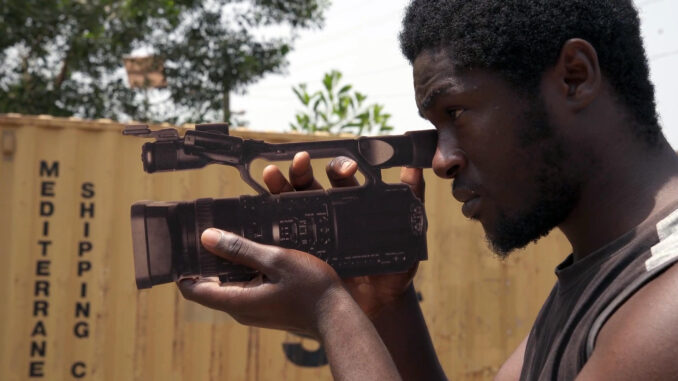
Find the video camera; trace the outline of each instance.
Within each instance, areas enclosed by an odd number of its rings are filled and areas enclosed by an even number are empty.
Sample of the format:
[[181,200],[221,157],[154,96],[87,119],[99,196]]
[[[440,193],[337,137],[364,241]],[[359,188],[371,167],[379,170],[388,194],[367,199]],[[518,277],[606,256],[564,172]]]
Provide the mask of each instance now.
[[[256,277],[256,271],[241,265],[234,264],[208,252],[200,243],[200,236],[205,229],[213,227],[233,232],[253,241],[304,251],[317,256],[332,266],[341,277],[347,277],[407,271],[418,261],[427,259],[426,237],[427,223],[424,206],[406,184],[385,184],[381,178],[381,169],[397,166],[429,168],[436,148],[437,134],[435,130],[409,132],[403,135],[296,143],[271,144],[261,141],[230,136],[227,124],[201,124],[181,137],[175,129],[151,130],[145,125],[127,125],[122,134],[156,139],[143,145],[141,155],[144,169],[147,173],[200,168],[212,163],[235,166],[242,177],[259,195],[220,199],[204,198],[186,202],[166,202],[138,201],[131,206],[131,217],[136,283],[139,289],[194,276],[217,276],[223,281],[243,281]],[[300,151],[307,151],[313,159],[346,156],[357,162],[359,171],[365,176],[365,184],[356,187],[271,194],[250,176],[249,169],[253,160],[260,158],[272,161],[291,160]]]

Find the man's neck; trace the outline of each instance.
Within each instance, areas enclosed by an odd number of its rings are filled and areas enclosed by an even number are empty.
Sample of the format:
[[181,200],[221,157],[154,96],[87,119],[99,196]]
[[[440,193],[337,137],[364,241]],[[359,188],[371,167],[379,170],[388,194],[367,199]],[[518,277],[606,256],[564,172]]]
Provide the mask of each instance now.
[[559,226],[572,245],[575,262],[579,260],[632,229],[650,216],[678,200],[678,157],[668,144],[662,138],[662,147],[651,151],[642,149],[628,150],[617,155],[611,155],[597,163],[600,167],[596,171],[596,175],[585,184],[579,202],[566,221]]

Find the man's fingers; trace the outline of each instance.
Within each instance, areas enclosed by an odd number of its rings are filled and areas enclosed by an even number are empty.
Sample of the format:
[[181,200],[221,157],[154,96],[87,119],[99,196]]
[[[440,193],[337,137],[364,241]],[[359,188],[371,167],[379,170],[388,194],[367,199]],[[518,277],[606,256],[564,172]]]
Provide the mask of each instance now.
[[307,190],[322,189],[322,186],[314,179],[310,156],[307,152],[297,152],[293,160],[289,170],[289,174],[290,182],[295,189],[300,191]]
[[359,184],[357,180],[354,176],[358,168],[358,166],[356,162],[344,156],[340,156],[335,158],[327,164],[326,169],[327,175],[333,187],[343,187],[358,186]]
[[415,195],[424,203],[425,185],[423,174],[423,170],[420,168],[412,168],[402,167],[401,169],[400,178],[402,182],[408,184],[413,191]]
[[254,291],[253,287],[262,285],[261,280],[256,284],[250,284],[256,280],[245,282],[235,282],[223,283],[219,282],[218,278],[200,278],[196,279],[184,279],[178,282],[178,286],[184,298],[201,304],[210,308],[222,310],[227,312],[238,309],[242,302],[243,293],[247,293],[251,296]]
[[273,194],[277,194],[281,193],[294,191],[294,187],[290,184],[281,172],[277,166],[273,165],[268,165],[263,172],[263,180],[269,190]]
[[197,279],[183,279],[178,282],[178,287],[180,291],[185,299],[197,302],[207,307],[215,309],[221,309],[223,303],[228,303],[230,299],[225,291],[229,289],[222,288],[220,283],[211,279],[205,278],[199,278]]
[[206,230],[202,233],[201,240],[203,246],[211,252],[217,255],[235,263],[241,264],[261,272],[273,280],[277,280],[278,268],[272,265],[276,263],[280,253],[280,249],[272,246],[263,245],[249,240],[232,233],[223,231],[218,229],[211,228]]

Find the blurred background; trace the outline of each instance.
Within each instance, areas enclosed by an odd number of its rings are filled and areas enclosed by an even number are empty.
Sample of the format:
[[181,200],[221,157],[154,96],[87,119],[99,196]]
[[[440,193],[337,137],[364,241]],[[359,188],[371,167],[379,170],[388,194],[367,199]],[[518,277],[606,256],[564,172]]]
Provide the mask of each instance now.
[[[302,32],[294,50],[289,56],[288,76],[269,75],[247,89],[249,93],[234,98],[234,109],[243,110],[253,129],[283,131],[298,108],[293,98],[289,96],[289,88],[298,83],[316,84],[327,69],[336,69],[342,72],[347,80],[369,96],[369,100],[384,104],[386,111],[392,114],[391,123],[398,133],[409,130],[430,128],[429,124],[418,116],[414,101],[411,68],[407,61],[400,53],[398,35],[407,0],[343,0],[334,2],[327,12],[325,27],[320,30]],[[678,12],[678,0],[633,0],[640,12],[642,30],[663,129],[673,147],[678,150],[678,71],[678,25],[675,21],[675,16]]]
[[[398,34],[407,0],[340,0],[301,0],[292,2],[203,0],[149,1],[33,1],[3,0],[0,5],[0,57],[4,63],[0,71],[0,113],[44,114],[90,118],[109,118],[124,122],[132,119],[176,124],[224,120],[259,131],[320,131],[372,134],[430,128],[418,115],[413,99],[411,68],[399,51]],[[673,106],[678,95],[678,26],[673,19],[678,10],[678,0],[635,0],[639,13],[663,128],[673,146],[678,148],[678,108]],[[329,92],[343,100],[329,105]]]

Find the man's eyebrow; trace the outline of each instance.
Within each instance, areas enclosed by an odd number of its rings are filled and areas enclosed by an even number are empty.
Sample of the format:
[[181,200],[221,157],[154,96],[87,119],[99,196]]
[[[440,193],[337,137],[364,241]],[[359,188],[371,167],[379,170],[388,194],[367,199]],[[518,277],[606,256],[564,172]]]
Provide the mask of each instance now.
[[431,108],[436,101],[438,96],[445,93],[449,90],[455,87],[454,84],[446,84],[433,89],[424,97],[422,103],[421,101],[420,115],[422,115],[422,111],[425,111]]

